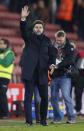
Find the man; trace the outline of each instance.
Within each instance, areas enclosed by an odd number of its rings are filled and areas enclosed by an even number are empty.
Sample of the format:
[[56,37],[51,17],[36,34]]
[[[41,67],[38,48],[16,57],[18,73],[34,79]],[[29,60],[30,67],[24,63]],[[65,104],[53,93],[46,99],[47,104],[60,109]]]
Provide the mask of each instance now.
[[12,74],[13,68],[14,54],[9,47],[9,41],[5,39],[0,39],[0,118],[3,119],[8,117],[8,105],[7,98],[6,94],[8,85],[10,81]]
[[71,87],[71,77],[70,79],[71,71],[71,67],[73,66],[74,62],[74,48],[71,43],[70,45],[70,43],[68,39],[67,41],[66,34],[64,31],[61,30],[59,31],[55,34],[55,45],[56,49],[55,49],[57,54],[56,61],[56,65],[54,69],[51,73],[52,74],[51,91],[51,101],[53,108],[54,115],[54,119],[53,123],[57,123],[61,122],[62,118],[63,120],[63,115],[60,110],[59,107],[58,98],[59,92],[59,90],[60,88],[65,102],[67,115],[68,119],[67,122],[70,123],[75,123],[75,116],[73,112],[74,109],[73,108],[72,100],[70,95]]
[[72,78],[72,83],[75,88],[74,92],[75,90],[75,106],[76,114],[82,116],[82,111],[81,113],[82,105],[82,96],[84,88],[84,51],[79,51],[77,55],[77,60],[76,65],[79,71],[79,74]]
[[25,89],[25,93],[24,104],[25,110],[26,124],[28,125],[32,125],[32,97],[35,85],[36,86],[37,86],[41,97],[40,112],[40,116],[41,120],[40,121],[41,125],[45,126],[47,125],[46,118],[47,114],[48,100],[48,69],[50,65],[52,66],[54,59],[52,52],[53,53],[52,49],[53,49],[49,38],[48,38],[43,34],[44,30],[44,24],[42,21],[38,20],[35,21],[32,26],[32,29],[28,29],[26,23],[26,19],[30,12],[28,6],[24,6],[24,8],[22,8],[21,17],[21,21],[20,25],[22,36],[25,42],[25,48],[24,48],[21,62],[22,66],[22,79],[24,83]]

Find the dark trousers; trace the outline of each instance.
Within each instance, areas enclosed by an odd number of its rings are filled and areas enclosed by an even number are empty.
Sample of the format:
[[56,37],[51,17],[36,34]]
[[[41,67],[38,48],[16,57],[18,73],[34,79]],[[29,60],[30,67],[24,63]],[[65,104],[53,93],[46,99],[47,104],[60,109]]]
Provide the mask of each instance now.
[[78,80],[79,83],[78,84],[75,88],[75,96],[76,104],[75,108],[78,113],[81,109],[82,107],[82,95],[84,87],[84,76],[80,76],[80,78]]
[[35,111],[36,123],[40,122],[40,102],[41,100],[39,92],[37,86],[35,86],[34,89],[34,99],[35,107]]
[[9,81],[8,79],[0,78],[0,117],[3,117],[8,116],[8,106],[7,95],[6,94]]
[[75,88],[75,101],[76,103],[75,108],[77,112],[80,112],[82,105],[82,95],[84,87],[84,76],[78,75],[80,76],[76,77],[72,80],[72,84]]
[[[24,102],[25,114],[26,122],[32,124],[32,98],[35,86],[34,87],[34,83],[35,82],[31,81],[24,80],[25,91]],[[41,121],[46,121],[47,114],[48,102],[48,85],[39,85],[38,87],[37,85],[41,99],[40,108],[40,115]]]

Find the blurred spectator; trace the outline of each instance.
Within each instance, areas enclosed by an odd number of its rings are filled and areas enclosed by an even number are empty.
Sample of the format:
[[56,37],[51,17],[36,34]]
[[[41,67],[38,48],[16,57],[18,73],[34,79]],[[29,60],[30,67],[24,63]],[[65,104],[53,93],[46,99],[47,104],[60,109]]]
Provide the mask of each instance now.
[[37,5],[36,2],[32,4],[30,9],[31,11],[31,12],[28,17],[27,20],[27,26],[30,30],[31,29],[32,23],[33,22],[38,19],[40,19],[38,15],[37,9]]
[[[19,14],[21,11],[21,9],[24,5],[28,5],[31,11],[31,16],[28,17],[30,17],[30,21],[35,21],[33,20],[40,19],[44,21],[44,22],[48,22],[49,18],[49,15],[48,10],[45,6],[45,4],[44,0],[30,0],[32,1],[28,0],[11,0],[10,3],[9,9],[14,12],[18,12]],[[28,23],[31,24],[31,23],[32,22]]]
[[82,105],[82,96],[84,88],[84,51],[80,51],[79,54],[80,58],[78,62],[78,66],[77,64],[79,71],[79,76],[77,80],[76,78],[75,91],[75,98],[76,104],[75,108],[78,115],[82,114],[81,113]]
[[75,107],[76,113],[77,115],[81,115],[82,111],[81,113],[82,105],[82,96],[84,88],[84,51],[77,51],[77,53],[76,64],[79,71],[79,74],[73,77],[72,78],[72,86],[75,87]]
[[9,7],[10,11],[14,12],[18,12],[18,14],[21,10],[22,6],[25,2],[25,0],[11,0],[10,3]]
[[80,40],[84,40],[84,18],[83,20],[84,14],[84,0],[76,0],[74,6],[74,13],[73,11],[74,15],[73,18],[74,26],[75,27],[73,27],[75,32],[77,32],[80,39]]
[[52,23],[55,23],[56,19],[56,15],[57,7],[57,0],[49,0],[49,8],[50,20],[48,20]]
[[31,28],[32,24],[31,23],[36,20],[39,19],[45,21],[43,22],[48,22],[49,17],[48,12],[48,10],[46,8],[43,0],[39,0],[39,1],[36,2],[38,3],[35,2],[32,4],[30,10],[31,10],[31,14],[29,14],[28,18],[29,18],[27,22],[27,26]]
[[57,21],[58,19],[57,23],[61,25],[64,30],[70,32],[72,31],[72,20],[73,16],[72,18],[73,9],[74,1],[72,0],[61,0],[60,3],[57,14]]
[[4,5],[9,6],[10,2],[10,0],[0,0],[1,5],[2,4],[6,4]]
[[49,1],[51,0],[44,0],[46,8],[47,7],[49,6]]
[[38,15],[42,21],[43,19],[44,22],[48,22],[49,18],[49,13],[47,7],[45,7],[45,5],[44,0],[38,0],[37,5],[37,9]]
[[20,13],[21,12],[21,8],[25,5],[30,5],[36,1],[37,0],[10,0],[10,3],[9,8],[11,11]]

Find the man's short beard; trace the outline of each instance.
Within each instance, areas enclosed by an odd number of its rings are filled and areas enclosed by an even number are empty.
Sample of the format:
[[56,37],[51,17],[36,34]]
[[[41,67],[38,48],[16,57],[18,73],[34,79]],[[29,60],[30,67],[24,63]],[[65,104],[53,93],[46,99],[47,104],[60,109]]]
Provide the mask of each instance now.
[[37,35],[42,35],[44,33],[38,32],[33,32]]
[[43,33],[38,32],[40,33],[36,33],[37,35],[41,35]]

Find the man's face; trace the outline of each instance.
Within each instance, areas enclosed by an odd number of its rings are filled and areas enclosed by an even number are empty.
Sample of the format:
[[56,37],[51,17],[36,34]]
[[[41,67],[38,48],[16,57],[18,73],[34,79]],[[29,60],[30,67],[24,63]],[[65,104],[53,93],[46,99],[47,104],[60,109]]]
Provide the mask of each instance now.
[[7,47],[7,46],[2,39],[1,41],[0,39],[0,49],[6,49]]
[[62,37],[55,36],[56,42],[58,45],[59,46],[63,45],[66,39],[66,37],[64,36],[60,36]]
[[41,35],[43,32],[44,31],[43,26],[42,24],[36,24],[33,29],[33,32],[38,35]]

